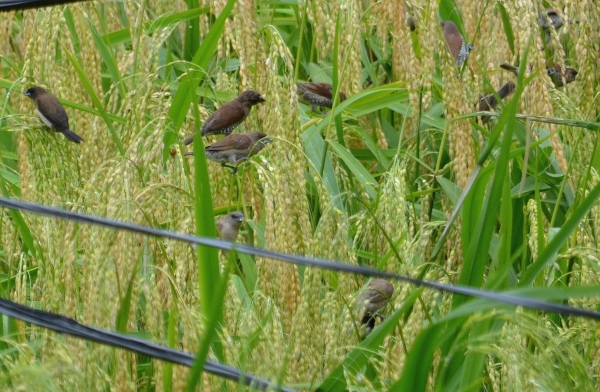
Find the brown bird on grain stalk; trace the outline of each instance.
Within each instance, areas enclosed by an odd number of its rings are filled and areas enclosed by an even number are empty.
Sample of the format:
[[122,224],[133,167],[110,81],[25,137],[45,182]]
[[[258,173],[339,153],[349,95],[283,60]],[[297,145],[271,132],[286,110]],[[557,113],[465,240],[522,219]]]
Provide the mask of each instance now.
[[24,95],[30,98],[35,102],[39,116],[45,125],[57,132],[61,132],[68,140],[78,144],[85,140],[80,136],[78,135],[70,129],[68,115],[56,96],[48,92],[43,88],[39,86],[35,86],[26,90],[23,94]]
[[[312,105],[312,111],[317,113],[317,107],[323,107],[332,108],[333,104],[333,89],[332,84],[316,82],[304,82],[302,83],[297,83],[298,90],[300,94],[300,99]],[[346,100],[346,96],[343,92],[339,92],[339,102]]]
[[[273,142],[267,135],[261,132],[251,132],[242,134],[232,134],[206,147],[205,152],[207,159],[220,163],[222,166],[231,168],[234,175],[237,171],[237,168],[240,163],[255,155],[264,148],[266,144]],[[193,152],[188,152],[183,155],[193,155]]]
[[554,9],[546,9],[545,12],[540,12],[539,17],[540,25],[545,35],[545,42],[549,42],[551,35],[550,30],[550,26],[554,27],[557,32],[564,24],[562,19]]
[[460,33],[455,23],[451,21],[442,21],[443,34],[451,53],[455,59],[456,65],[460,68],[469,55],[470,51],[475,48],[470,44],[466,44],[464,38]]
[[[556,87],[559,88],[564,86],[574,81],[578,73],[574,68],[566,67],[563,73],[562,68],[559,64],[555,63],[553,66],[546,68],[546,72],[550,77]],[[500,67],[518,76],[519,68],[509,64],[503,62]]]
[[358,296],[357,304],[362,314],[361,323],[366,325],[365,333],[368,334],[374,328],[377,317],[384,320],[384,317],[378,313],[382,309],[388,304],[394,292],[394,288],[391,283],[383,279],[373,279],[368,285],[366,289]]
[[[259,93],[253,90],[246,90],[236,98],[224,104],[211,115],[206,120],[201,129],[201,136],[205,136],[219,134],[229,135],[250,113],[252,106],[266,101]],[[184,144],[188,145],[193,142],[194,134],[184,140]]]
[[[488,94],[480,97],[479,101],[475,105],[479,111],[490,111],[494,109],[498,106],[499,102],[497,97],[501,100],[514,92],[516,86],[513,81],[509,81],[496,92],[496,94]],[[487,123],[492,118],[489,116],[481,116],[481,120],[483,124]]]
[[216,221],[216,226],[218,231],[221,238],[226,241],[235,242],[239,233],[240,228],[245,218],[244,213],[237,211],[230,213]]

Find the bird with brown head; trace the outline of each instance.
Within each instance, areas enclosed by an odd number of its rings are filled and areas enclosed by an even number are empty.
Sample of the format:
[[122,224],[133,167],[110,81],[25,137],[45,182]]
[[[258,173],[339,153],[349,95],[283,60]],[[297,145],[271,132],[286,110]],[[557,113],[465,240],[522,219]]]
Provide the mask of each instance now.
[[[516,86],[515,86],[514,82],[510,81],[504,85],[494,94],[488,94],[480,97],[479,101],[476,105],[478,111],[490,111],[494,109],[498,106],[499,102],[498,98],[501,100],[505,98],[514,92]],[[489,122],[491,116],[481,116],[481,120],[483,124]]]
[[[261,132],[251,132],[242,134],[232,134],[206,147],[205,152],[207,159],[220,163],[222,166],[231,168],[234,175],[237,171],[237,168],[240,163],[255,155],[266,146],[266,144],[273,142],[267,135]],[[193,152],[188,152],[183,155],[193,155]]]
[[[224,104],[211,115],[206,120],[201,129],[201,136],[205,136],[219,134],[229,135],[250,113],[252,106],[265,102],[265,99],[257,92],[253,90],[246,90],[236,98]],[[188,145],[193,142],[194,134],[185,139],[184,144]]]
[[216,221],[216,226],[218,231],[221,238],[226,241],[235,242],[238,236],[240,228],[245,219],[244,213],[237,211],[228,214]]
[[361,313],[361,324],[366,325],[365,333],[368,334],[374,327],[376,318],[384,319],[383,315],[377,313],[386,306],[387,306],[394,292],[394,288],[392,284],[386,280],[382,279],[372,279],[358,297],[357,304]]
[[455,23],[451,21],[443,21],[442,26],[443,34],[452,55],[455,59],[456,65],[460,68],[469,55],[470,51],[474,48],[471,44],[466,44],[464,38],[460,33]]
[[36,105],[38,114],[45,125],[57,132],[61,132],[70,141],[77,143],[84,141],[82,137],[78,135],[70,129],[68,115],[56,96],[50,93],[40,86],[35,86],[26,90],[23,94],[24,95],[32,99]]

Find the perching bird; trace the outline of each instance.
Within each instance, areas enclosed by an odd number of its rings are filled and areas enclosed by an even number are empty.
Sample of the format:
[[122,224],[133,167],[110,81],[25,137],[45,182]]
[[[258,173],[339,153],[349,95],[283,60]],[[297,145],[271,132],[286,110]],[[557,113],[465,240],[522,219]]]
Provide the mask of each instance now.
[[547,73],[550,77],[557,88],[561,87],[574,81],[578,72],[572,68],[566,67],[564,74],[560,65],[555,63],[553,67],[547,67]]
[[376,318],[384,319],[384,317],[378,314],[378,311],[382,309],[387,305],[393,294],[394,288],[392,284],[383,279],[373,279],[368,285],[365,291],[362,292],[358,298],[357,304],[362,312],[361,324],[366,324],[365,334],[369,334],[374,327]]
[[564,24],[562,19],[555,10],[551,9],[546,9],[545,14],[541,11],[539,15],[540,23],[541,27],[546,30],[550,28],[550,24],[558,31]]
[[[265,136],[268,136],[261,132],[251,132],[242,134],[232,134],[206,147],[205,150],[206,157],[210,160],[220,163],[223,167],[228,167],[232,169],[232,174],[236,173],[238,164],[246,160],[259,152],[267,144],[273,141]],[[188,152],[183,155],[193,155],[193,152]],[[227,163],[233,164],[234,166],[227,165]]]
[[444,21],[442,24],[443,30],[443,34],[451,53],[455,59],[457,67],[460,68],[469,55],[470,52],[473,48],[473,46],[469,44],[465,44],[464,38],[460,33],[455,23],[451,21]]
[[368,285],[365,291],[360,294],[357,304],[366,313],[374,314],[386,306],[392,295],[393,295],[394,289],[393,285],[384,279],[373,279]]
[[[503,99],[514,92],[516,86],[514,82],[509,81],[496,92],[496,94],[488,94],[480,97],[479,102],[475,105],[478,107],[478,111],[489,111],[495,109],[498,105],[499,101],[496,97]],[[485,124],[490,120],[490,116],[481,116],[481,121]]]
[[[561,87],[574,81],[578,72],[570,67],[566,67],[564,74],[560,65],[555,63],[552,67],[547,67],[546,71],[550,77],[557,88]],[[502,63],[500,67],[516,75],[518,75],[519,68],[506,63]]]
[[549,42],[551,37],[550,26],[553,26],[557,32],[564,23],[562,19],[555,10],[551,9],[546,9],[545,13],[543,12],[539,12],[539,17],[540,25],[544,33],[545,37],[545,42]]
[[416,29],[416,18],[412,16],[409,16],[406,21],[407,24],[411,32],[414,32]]
[[220,219],[216,221],[216,226],[220,236],[223,240],[233,242],[235,241],[239,233],[240,228],[245,218],[244,213],[236,211],[228,214]]
[[65,110],[58,100],[56,96],[48,92],[43,88],[39,86],[35,86],[26,90],[23,94],[24,95],[32,99],[36,104],[38,113],[44,124],[55,131],[63,133],[68,140],[77,143],[84,141],[84,139],[71,130],[69,126],[69,120]]
[[[229,135],[250,113],[252,106],[266,101],[258,92],[251,90],[246,90],[236,98],[224,104],[211,115],[207,119],[203,125],[201,131],[201,135],[205,136],[217,134],[222,134]],[[194,134],[185,139],[184,144],[188,145],[193,142]]]
[[[312,111],[316,112],[318,106],[332,108],[333,104],[333,88],[331,84],[315,82],[305,82],[303,83],[297,83],[297,85],[301,100],[312,104]],[[345,93],[339,92],[339,102],[343,102],[346,98]]]

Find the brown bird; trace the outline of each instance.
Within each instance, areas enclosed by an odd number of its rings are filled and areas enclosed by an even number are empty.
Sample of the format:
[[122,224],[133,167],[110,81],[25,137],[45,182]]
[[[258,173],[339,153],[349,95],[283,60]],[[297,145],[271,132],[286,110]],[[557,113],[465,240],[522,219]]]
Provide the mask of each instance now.
[[541,27],[545,30],[548,30],[552,25],[558,31],[564,24],[562,19],[554,9],[546,9],[545,14],[542,12],[539,13],[539,18]]
[[561,28],[564,23],[562,19],[555,10],[551,9],[546,9],[546,12],[539,12],[539,17],[540,25],[544,33],[545,37],[545,42],[549,42],[551,37],[550,26],[553,26],[557,32]]
[[[312,111],[317,113],[317,107],[323,107],[332,108],[333,104],[333,88],[331,84],[315,82],[306,82],[302,83],[297,83],[298,90],[301,94],[300,97],[302,101],[312,104]],[[340,91],[339,96],[339,102],[346,100],[346,95]]]
[[416,29],[416,18],[412,16],[409,16],[406,21],[409,28],[411,32],[414,32]]
[[57,132],[63,133],[66,138],[71,141],[77,143],[84,141],[84,139],[71,130],[69,126],[69,120],[66,111],[60,103],[56,96],[48,92],[43,88],[39,86],[35,86],[26,90],[23,94],[24,95],[34,100],[39,115],[45,125]]
[[[499,102],[497,98],[503,99],[514,92],[516,86],[513,81],[509,81],[496,92],[496,94],[489,94],[481,96],[476,106],[478,109],[478,111],[489,111],[494,109],[498,106]],[[485,124],[490,120],[491,116],[481,116],[481,121]]]
[[560,65],[555,63],[553,67],[547,67],[547,73],[550,77],[557,88],[561,87],[574,81],[578,73],[577,71],[571,68],[567,67],[566,66],[564,74]]
[[[253,105],[266,101],[258,92],[251,90],[246,90],[236,98],[224,104],[211,115],[207,119],[203,125],[201,131],[201,135],[205,136],[217,134],[222,134],[229,135],[249,114]],[[188,145],[193,142],[194,134],[185,139],[184,144]]]
[[369,334],[374,327],[377,316],[378,317],[383,320],[385,318],[377,312],[386,306],[393,295],[394,289],[393,285],[384,279],[373,279],[368,285],[366,289],[362,292],[358,298],[357,304],[363,313],[362,315],[361,324],[366,324],[365,334]]
[[[232,134],[206,147],[205,150],[206,157],[210,160],[220,163],[222,166],[231,168],[234,175],[237,171],[237,166],[242,162],[255,155],[268,144],[273,141],[265,136],[268,136],[261,132],[251,132],[243,134]],[[193,152],[188,152],[183,155],[193,155]],[[236,166],[227,165],[227,163],[232,164]]]
[[385,307],[393,294],[394,288],[392,284],[383,279],[373,279],[368,285],[365,291],[361,293],[357,304],[367,313],[373,314]]
[[216,221],[216,226],[220,236],[223,240],[233,242],[235,241],[239,233],[240,228],[245,218],[244,213],[236,211],[228,214],[220,219]]
[[[547,67],[546,71],[550,77],[557,88],[561,87],[574,81],[578,73],[575,69],[568,67],[565,68],[564,74],[560,65],[555,63],[552,67]],[[506,63],[502,63],[500,67],[516,75],[518,75],[519,68]]]
[[444,37],[450,50],[452,55],[455,59],[457,67],[460,68],[469,55],[470,51],[475,47],[469,44],[465,44],[464,38],[460,33],[455,23],[451,21],[444,21],[442,24]]

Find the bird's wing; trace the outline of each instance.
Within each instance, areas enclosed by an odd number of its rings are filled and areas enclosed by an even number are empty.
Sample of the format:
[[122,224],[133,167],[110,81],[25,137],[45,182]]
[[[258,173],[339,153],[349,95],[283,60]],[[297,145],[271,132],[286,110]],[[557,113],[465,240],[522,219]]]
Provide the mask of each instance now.
[[219,220],[215,223],[216,225],[216,227],[218,231],[218,232],[220,236],[223,229],[224,223],[220,220]]
[[243,134],[233,134],[236,136],[234,138],[230,137],[220,140],[212,144],[205,149],[211,151],[216,151],[239,150],[245,150],[251,147],[252,141],[247,135]]
[[504,63],[500,65],[500,67],[516,75],[518,75],[518,72],[519,68],[506,63]]
[[[38,110],[42,116],[55,126],[59,130],[69,130],[69,122],[68,117],[66,112],[58,100],[55,96],[49,94],[45,94],[45,96],[39,100],[43,100],[52,105],[40,105],[38,102]],[[53,109],[48,110],[47,107],[51,107]]]
[[243,108],[239,106],[237,102],[228,102],[215,111],[211,116],[207,119],[202,128],[204,130],[216,130],[228,127],[232,125],[240,122],[244,119],[246,115],[244,112]]
[[307,82],[302,84],[302,86],[305,90],[310,92],[321,96],[330,99],[332,98],[332,85],[325,83],[311,82]]

